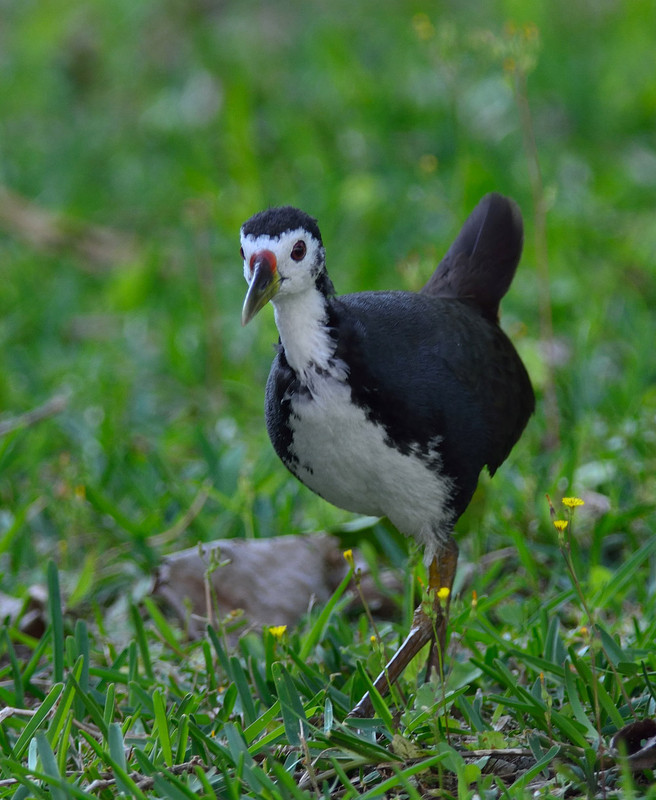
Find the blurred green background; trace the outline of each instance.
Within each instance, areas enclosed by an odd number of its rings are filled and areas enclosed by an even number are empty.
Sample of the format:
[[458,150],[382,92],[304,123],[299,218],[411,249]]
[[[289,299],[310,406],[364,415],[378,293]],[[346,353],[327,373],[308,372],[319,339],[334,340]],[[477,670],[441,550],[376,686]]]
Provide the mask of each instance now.
[[[464,523],[478,536],[464,541],[469,556],[527,538],[534,555],[553,545],[544,494],[584,494],[609,508],[592,562],[609,564],[653,532],[656,489],[656,46],[656,7],[651,0],[550,2],[265,2],[7,0],[0,5],[0,423],[9,423],[0,440],[0,573],[5,587],[18,588],[43,577],[44,558],[56,557],[72,601],[106,599],[149,572],[161,554],[219,536],[265,536],[334,526],[350,516],[319,501],[288,476],[271,451],[263,425],[263,391],[276,335],[270,311],[242,330],[240,312],[244,289],[238,242],[239,225],[266,204],[296,204],[320,219],[331,275],[339,292],[421,286],[482,194],[494,190],[513,196],[523,209],[527,234],[524,259],[504,307],[503,321],[526,360],[538,391],[538,411],[519,447]],[[527,71],[526,93],[544,185],[554,341],[545,341],[538,314],[545,290],[538,277],[531,171],[516,89],[517,68]],[[33,424],[16,426],[16,417],[61,395],[68,399],[64,410]],[[552,364],[561,440],[551,447],[555,422],[545,413],[544,392],[549,386],[548,358]],[[376,542],[393,534],[377,527]]]

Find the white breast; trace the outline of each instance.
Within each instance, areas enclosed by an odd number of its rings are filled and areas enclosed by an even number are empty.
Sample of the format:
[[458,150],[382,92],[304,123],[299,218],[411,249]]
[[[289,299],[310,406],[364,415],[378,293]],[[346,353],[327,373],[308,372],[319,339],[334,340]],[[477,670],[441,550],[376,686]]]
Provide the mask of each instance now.
[[[452,516],[446,506],[451,487],[448,479],[426,463],[426,457],[417,452],[404,454],[387,442],[384,428],[368,420],[364,410],[351,402],[350,391],[344,382],[325,377],[314,385],[311,398],[306,395],[293,397],[289,421],[293,436],[292,448],[299,461],[287,466],[311,489],[336,506],[362,514],[387,517],[404,534],[418,539],[425,547],[426,563],[432,560],[441,542],[451,531]],[[435,464],[438,441],[428,455]]]

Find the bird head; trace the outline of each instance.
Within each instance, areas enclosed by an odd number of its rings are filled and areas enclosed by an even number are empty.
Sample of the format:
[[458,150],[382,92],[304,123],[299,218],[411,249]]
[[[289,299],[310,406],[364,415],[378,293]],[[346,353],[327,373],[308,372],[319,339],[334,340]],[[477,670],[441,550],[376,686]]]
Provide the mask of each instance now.
[[325,252],[317,222],[311,217],[298,209],[289,206],[264,210],[251,218],[241,227],[241,247],[240,254],[243,260],[245,278],[249,286],[242,310],[242,325],[246,325],[269,301],[305,292],[318,290],[326,294],[332,293],[332,286],[325,272]]

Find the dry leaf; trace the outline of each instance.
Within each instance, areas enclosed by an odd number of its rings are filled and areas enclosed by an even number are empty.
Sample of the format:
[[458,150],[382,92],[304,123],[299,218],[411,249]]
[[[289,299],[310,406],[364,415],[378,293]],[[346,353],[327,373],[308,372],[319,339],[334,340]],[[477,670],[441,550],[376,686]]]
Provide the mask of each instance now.
[[[290,625],[297,623],[313,604],[326,602],[346,572],[347,565],[338,539],[326,534],[312,534],[307,536],[295,535],[258,539],[236,539],[218,540],[167,556],[156,573],[153,594],[165,600],[186,625],[190,636],[197,637],[201,635],[208,620],[225,617],[232,612],[242,609],[245,622],[251,627]],[[397,611],[390,595],[401,590],[401,583],[390,571],[381,575],[382,589],[359,563],[362,572],[361,589],[372,612],[384,618],[390,618]],[[353,605],[360,603],[359,597],[354,593]]]

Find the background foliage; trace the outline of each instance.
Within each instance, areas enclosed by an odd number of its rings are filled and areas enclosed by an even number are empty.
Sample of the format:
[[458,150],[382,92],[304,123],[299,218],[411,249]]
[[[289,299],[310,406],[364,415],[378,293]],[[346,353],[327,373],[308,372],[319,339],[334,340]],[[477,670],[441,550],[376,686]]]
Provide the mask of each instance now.
[[[463,561],[474,569],[473,589],[494,599],[492,619],[498,633],[522,637],[544,598],[560,598],[572,587],[543,495],[586,497],[572,559],[583,590],[621,646],[647,648],[654,611],[654,557],[649,551],[611,592],[619,570],[652,537],[656,518],[656,315],[656,50],[653,46],[656,13],[652,2],[370,2],[154,2],[8,2],[0,4],[0,421],[0,567],[4,591],[22,597],[31,583],[45,583],[45,560],[55,559],[69,611],[98,625],[111,608],[121,638],[135,635],[126,607],[141,598],[161,554],[221,536],[264,536],[336,527],[350,516],[325,505],[289,478],[270,451],[262,421],[262,397],[276,331],[267,311],[245,330],[238,324],[244,288],[238,254],[238,225],[267,204],[293,203],[319,218],[337,291],[420,287],[481,194],[494,190],[513,196],[524,210],[526,253],[504,310],[503,324],[518,344],[536,384],[539,407],[522,442],[488,490],[487,480],[461,525]],[[544,188],[554,341],[547,341],[540,323],[540,250],[531,180],[533,168],[519,106],[528,99]],[[364,532],[394,567],[404,567],[403,545],[384,524]],[[17,416],[61,396],[66,407],[34,424],[15,425]],[[167,535],[207,485],[210,497],[175,539]],[[476,567],[485,552],[514,548],[492,575]],[[586,617],[576,603],[559,611],[570,636]],[[544,399],[553,379],[559,417],[545,414]],[[526,91],[517,93],[517,69],[528,74]],[[12,731],[0,739],[7,758]],[[359,543],[356,535],[343,534],[345,546]]]

